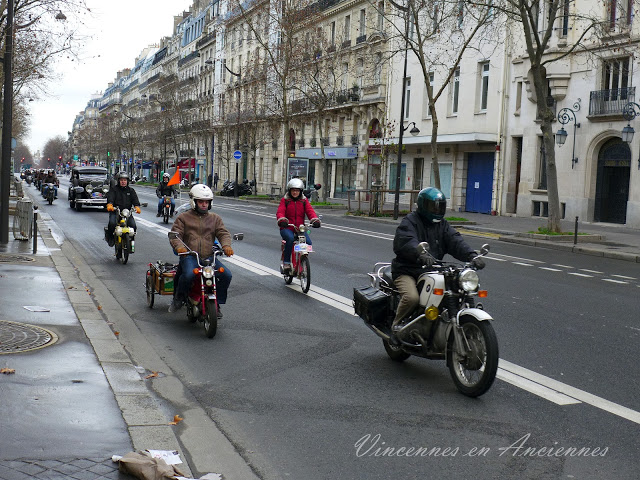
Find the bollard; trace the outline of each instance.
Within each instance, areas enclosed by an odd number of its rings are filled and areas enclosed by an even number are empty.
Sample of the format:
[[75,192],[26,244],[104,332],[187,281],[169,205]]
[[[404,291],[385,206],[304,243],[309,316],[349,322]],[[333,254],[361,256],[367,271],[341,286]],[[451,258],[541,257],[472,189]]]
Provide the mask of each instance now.
[[33,224],[33,254],[37,254],[37,217],[38,213],[37,212],[38,206],[34,205],[33,209],[34,213]]
[[578,231],[578,216],[576,216],[575,219],[574,240],[574,245],[578,244],[577,243]]

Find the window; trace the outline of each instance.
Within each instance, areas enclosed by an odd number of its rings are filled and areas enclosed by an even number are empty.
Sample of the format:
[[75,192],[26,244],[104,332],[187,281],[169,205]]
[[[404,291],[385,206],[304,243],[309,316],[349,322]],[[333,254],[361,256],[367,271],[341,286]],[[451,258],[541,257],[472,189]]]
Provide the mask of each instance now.
[[461,69],[457,68],[454,73],[452,81],[451,90],[451,114],[457,114],[458,110],[459,88],[460,74],[460,70]]
[[517,82],[516,91],[515,111],[514,114],[516,115],[520,115],[521,106],[522,102],[522,95],[523,81],[521,80]]
[[406,78],[405,81],[405,99],[404,118],[407,119],[409,118],[411,99],[411,78]]
[[332,21],[330,27],[330,45],[333,46],[335,45],[336,25],[335,21]]
[[543,190],[547,190],[547,165],[545,149],[542,137],[538,137],[539,149],[540,153],[538,167],[538,189]]
[[377,11],[378,11],[377,24],[377,30],[381,32],[383,31],[384,23],[384,2],[380,1],[382,2],[378,2]]
[[348,16],[345,16],[344,27],[344,41],[346,41],[350,40],[350,33],[351,29],[350,20],[350,15],[346,15]]
[[464,2],[463,0],[459,0],[457,6],[457,24],[458,28],[462,28],[463,24],[464,16]]
[[562,0],[562,25],[560,30],[561,34],[561,37],[567,37],[569,28],[569,4],[570,0]]
[[226,83],[226,78],[227,70],[226,63],[226,59],[222,59],[222,83]]
[[[397,168],[397,160],[396,163],[390,163],[390,174],[389,178],[390,190],[395,190],[396,186]],[[400,179],[400,190],[405,190],[406,170],[407,166],[405,162],[401,164]]]
[[366,12],[365,8],[360,10],[359,25],[359,32],[360,36],[365,35],[366,33]]
[[628,89],[630,82],[630,57],[624,57],[605,61],[603,65],[603,90],[609,90],[606,100],[616,100],[619,98],[623,100],[627,99],[628,93]]
[[[431,113],[429,109],[429,94],[427,90],[427,86],[426,82],[424,86],[423,99],[423,118],[431,118]],[[433,91],[434,76],[434,72],[429,72],[429,84]]]
[[364,59],[360,58],[356,60],[356,83],[361,89],[363,86],[364,64]]
[[377,52],[374,67],[375,68],[374,73],[374,78],[373,80],[376,85],[380,84],[382,80],[382,54]]
[[488,99],[489,73],[489,62],[480,63],[480,111],[486,111],[487,107]]
[[613,31],[625,31],[631,26],[633,18],[633,0],[609,0],[609,29]]

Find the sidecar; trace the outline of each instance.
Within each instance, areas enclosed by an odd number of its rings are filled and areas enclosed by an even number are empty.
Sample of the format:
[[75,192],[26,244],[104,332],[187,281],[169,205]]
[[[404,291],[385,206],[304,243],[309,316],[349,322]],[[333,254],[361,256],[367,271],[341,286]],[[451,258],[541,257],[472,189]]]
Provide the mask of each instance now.
[[153,308],[155,295],[173,295],[174,291],[174,278],[179,264],[175,264],[168,262],[164,262],[158,261],[154,264],[150,263],[146,275],[145,288],[146,292],[147,304],[149,308]]

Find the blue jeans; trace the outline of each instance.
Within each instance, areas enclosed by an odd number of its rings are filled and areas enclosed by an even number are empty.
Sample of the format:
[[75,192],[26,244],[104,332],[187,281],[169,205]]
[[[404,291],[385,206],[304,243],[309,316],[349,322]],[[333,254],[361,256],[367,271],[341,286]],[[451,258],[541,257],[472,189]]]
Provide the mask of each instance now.
[[[280,234],[282,238],[286,243],[284,249],[283,263],[291,263],[291,255],[293,248],[293,243],[295,238],[297,234],[291,230],[286,228],[280,230]],[[312,243],[308,232],[305,233],[307,244],[311,245]]]
[[[198,267],[197,258],[193,255],[180,255],[177,285],[175,296],[177,300],[186,301],[189,292],[196,275],[192,271]],[[214,266],[217,271],[221,267],[225,268],[223,273],[215,272],[216,282],[216,292],[218,304],[226,304],[228,288],[231,282],[232,275],[229,269],[216,258]]]
[[[160,197],[158,203],[158,214],[161,214],[162,212],[164,201],[164,197]],[[171,197],[171,206],[170,213],[173,214],[175,209],[175,202],[173,197]]]

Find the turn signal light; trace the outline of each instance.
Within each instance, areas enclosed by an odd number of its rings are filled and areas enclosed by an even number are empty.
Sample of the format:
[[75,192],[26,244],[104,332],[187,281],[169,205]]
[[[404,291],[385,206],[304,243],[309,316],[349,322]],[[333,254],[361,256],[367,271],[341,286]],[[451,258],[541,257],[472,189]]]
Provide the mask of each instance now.
[[222,273],[226,270],[222,267],[220,267],[218,270],[218,272]]
[[440,296],[444,295],[444,289],[435,288],[433,291],[433,294],[436,295]]
[[486,290],[479,290],[478,293],[478,297],[482,298],[486,298],[488,295],[488,291]]
[[200,268],[194,268],[193,271],[194,274],[197,275],[201,273],[201,272]]

